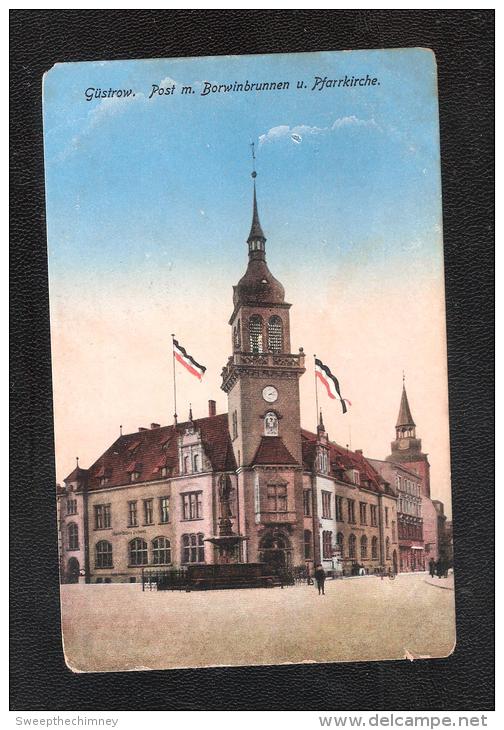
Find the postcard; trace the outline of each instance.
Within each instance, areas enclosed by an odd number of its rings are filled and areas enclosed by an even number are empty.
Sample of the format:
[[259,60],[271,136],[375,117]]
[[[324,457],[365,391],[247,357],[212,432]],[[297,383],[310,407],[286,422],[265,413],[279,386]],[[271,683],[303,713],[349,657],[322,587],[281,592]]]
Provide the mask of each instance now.
[[58,518],[63,644],[67,666],[76,673],[201,667],[446,658],[456,647],[439,136],[436,60],[429,48],[404,49],[70,63],[57,64],[44,77],[43,96],[56,466],[55,508]]

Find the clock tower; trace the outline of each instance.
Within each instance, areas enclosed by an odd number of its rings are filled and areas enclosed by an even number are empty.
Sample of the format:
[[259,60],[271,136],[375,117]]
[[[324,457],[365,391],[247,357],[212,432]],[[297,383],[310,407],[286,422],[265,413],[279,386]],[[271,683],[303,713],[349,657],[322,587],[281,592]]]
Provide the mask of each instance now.
[[233,290],[233,311],[229,320],[232,336],[232,353],[222,372],[222,388],[228,396],[229,431],[238,468],[238,487],[245,510],[243,529],[247,538],[245,559],[249,562],[264,561],[278,567],[303,564],[303,501],[299,379],[305,371],[303,349],[291,354],[289,309],[291,305],[285,301],[284,287],[271,273],[266,262],[266,239],[259,220],[256,190],[256,175],[253,171],[253,211],[251,228],[248,238],[248,265],[245,273]]

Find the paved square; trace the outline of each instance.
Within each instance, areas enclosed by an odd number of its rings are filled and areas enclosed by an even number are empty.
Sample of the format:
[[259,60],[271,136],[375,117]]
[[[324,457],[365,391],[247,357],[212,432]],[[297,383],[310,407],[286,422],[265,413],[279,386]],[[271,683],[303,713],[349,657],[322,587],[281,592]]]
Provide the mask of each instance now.
[[67,663],[73,671],[108,671],[237,665],[378,660],[448,656],[455,646],[455,615],[453,579],[431,579],[423,573],[399,575],[395,580],[366,577],[326,582],[326,595],[318,597],[316,587],[303,585],[285,588],[182,592],[142,591],[139,584],[65,585],[61,588],[64,646]]

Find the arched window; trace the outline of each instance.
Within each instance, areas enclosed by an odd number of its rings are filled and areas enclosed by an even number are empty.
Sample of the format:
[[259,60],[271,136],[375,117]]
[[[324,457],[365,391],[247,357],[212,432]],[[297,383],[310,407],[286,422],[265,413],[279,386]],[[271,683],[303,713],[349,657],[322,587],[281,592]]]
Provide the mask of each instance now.
[[391,525],[392,533],[392,541],[395,542],[396,542],[396,525],[395,521],[392,521]]
[[67,530],[68,538],[68,550],[79,550],[78,524],[71,522],[73,523],[69,523]]
[[390,558],[390,541],[388,536],[386,539],[385,547],[386,559],[389,560]]
[[357,558],[356,547],[357,540],[355,535],[351,534],[348,541],[349,545],[349,558]]
[[193,457],[193,470],[194,472],[198,472],[199,470],[199,456],[198,454],[194,454]]
[[186,475],[189,471],[189,456],[185,455],[183,461],[183,466],[184,472]]
[[264,421],[264,434],[267,436],[278,436],[278,418],[275,412],[269,412],[265,414]]
[[305,560],[310,560],[312,557],[312,532],[309,530],[304,530],[304,554]]
[[362,535],[361,538],[360,543],[360,547],[361,559],[367,559],[368,555],[368,540],[366,535]]
[[371,555],[372,559],[378,559],[378,539],[375,535],[372,539],[371,546]]
[[112,546],[110,542],[103,540],[96,543],[95,550],[95,560],[96,568],[113,568],[113,559]]
[[184,534],[182,537],[182,563],[201,563],[205,562],[204,545],[204,536],[201,532],[196,534]]
[[152,542],[153,558],[152,562],[156,565],[171,564],[171,546],[170,542],[167,538],[163,537],[156,537]]
[[344,537],[342,533],[338,531],[337,535],[336,540],[339,550],[340,557],[344,558]]
[[239,349],[241,346],[240,322],[240,320],[239,319],[238,321],[234,328],[234,345],[235,349]]
[[259,353],[263,352],[263,321],[261,315],[254,315],[250,317],[249,322],[250,351],[253,353]]
[[268,320],[268,350],[277,353],[283,351],[283,327],[281,318],[275,314]]
[[140,538],[136,538],[129,543],[129,561],[131,566],[147,565],[148,561],[148,551],[147,542]]

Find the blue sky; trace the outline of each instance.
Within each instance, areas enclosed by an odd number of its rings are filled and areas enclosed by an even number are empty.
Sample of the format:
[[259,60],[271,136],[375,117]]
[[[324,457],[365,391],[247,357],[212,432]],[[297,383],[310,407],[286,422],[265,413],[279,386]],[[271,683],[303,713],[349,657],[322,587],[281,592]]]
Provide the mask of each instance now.
[[[53,276],[66,276],[78,268],[80,276],[93,276],[108,269],[139,274],[146,268],[182,265],[190,255],[210,266],[230,265],[247,233],[250,216],[250,141],[256,142],[260,212],[267,237],[274,243],[269,254],[276,257],[287,244],[293,264],[305,261],[308,248],[312,265],[340,266],[341,258],[358,256],[374,264],[391,257],[410,262],[413,249],[422,266],[439,253],[439,242],[433,234],[439,224],[439,176],[435,61],[430,51],[410,50],[234,57],[57,65],[45,79],[44,98],[49,234]],[[290,80],[289,91],[200,95],[201,81],[221,82]],[[377,76],[381,86],[309,91],[315,75],[339,78],[344,75]],[[152,86],[166,79],[194,86],[196,93],[189,97],[178,94],[148,99]],[[135,99],[85,101],[84,90],[90,88],[133,88]],[[305,80],[309,88],[299,92],[295,87],[297,79]],[[290,134],[299,130],[300,142]]]
[[[324,420],[332,437],[379,459],[389,452],[405,369],[411,406],[433,468],[433,493],[450,505],[441,207],[436,66],[432,52],[420,49],[399,50],[62,64],[51,69],[44,79],[44,126],[57,473],[60,480],[72,469],[75,452],[89,466],[116,436],[120,422],[131,432],[141,423],[170,422],[171,402],[169,334],[174,331],[183,345],[208,368],[201,387],[179,377],[179,403],[192,402],[195,415],[204,415],[206,399],[216,398],[221,412],[227,407],[220,385],[220,370],[231,348],[227,320],[232,311],[232,287],[245,271],[252,209],[251,142],[255,142],[259,211],[267,242],[267,260],[272,273],[283,282],[292,307],[291,320],[293,349],[317,354],[333,368],[353,405],[346,417],[325,402]],[[201,95],[202,83],[291,82],[288,90]],[[379,86],[311,90],[315,76],[336,78],[376,76]],[[309,370],[300,383],[303,425],[309,427],[314,411],[312,374]],[[133,89],[135,97],[86,101],[85,90],[89,88]],[[153,84],[166,87],[176,84],[176,94],[149,98]],[[180,95],[182,85],[193,85],[194,95]],[[308,88],[297,91],[296,81],[303,80]]]

